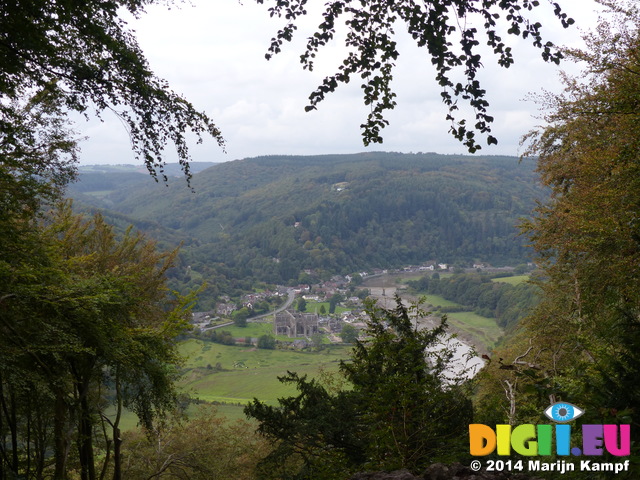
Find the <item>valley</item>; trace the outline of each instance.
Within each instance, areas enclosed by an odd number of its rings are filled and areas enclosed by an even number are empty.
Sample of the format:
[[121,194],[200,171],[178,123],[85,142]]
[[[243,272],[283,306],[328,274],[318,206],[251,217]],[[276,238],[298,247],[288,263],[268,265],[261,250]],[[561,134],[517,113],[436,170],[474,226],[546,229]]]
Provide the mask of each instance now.
[[[79,182],[70,189],[77,211],[100,211],[108,221],[124,229],[128,224],[145,233],[165,249],[180,248],[175,267],[168,271],[170,289],[183,293],[200,289],[195,309],[198,325],[179,346],[184,359],[179,389],[196,403],[215,403],[227,418],[243,418],[242,407],[255,397],[270,404],[295,392],[292,386],[280,383],[277,378],[293,370],[302,375],[336,377],[340,360],[348,359],[352,347],[341,340],[340,325],[354,325],[357,332],[364,327],[362,299],[369,296],[384,307],[392,307],[396,291],[407,303],[424,297],[424,307],[435,315],[425,326],[446,313],[450,332],[457,334],[460,353],[472,347],[480,354],[488,354],[506,331],[489,310],[479,313],[477,309],[447,298],[444,294],[416,290],[408,285],[425,277],[448,278],[466,272],[492,272],[513,275],[513,267],[526,264],[529,256],[523,239],[517,236],[516,224],[546,192],[537,186],[532,165],[512,157],[476,157],[376,152],[356,155],[329,155],[313,157],[262,157],[218,164],[195,164],[190,186],[170,168],[168,184],[156,184],[131,167],[83,167]],[[318,336],[294,339],[274,334],[272,312],[286,308],[319,317]],[[258,348],[260,337],[273,337],[276,348]]]
[[522,264],[530,260],[525,238],[518,236],[517,225],[547,193],[538,185],[532,163],[513,157],[494,157],[372,152],[360,154],[299,157],[276,156],[239,160],[211,166],[194,174],[189,187],[184,179],[171,177],[165,186],[138,174],[136,183],[120,181],[122,173],[81,171],[80,180],[69,191],[78,211],[100,211],[108,221],[125,229],[129,224],[151,236],[164,250],[181,246],[176,268],[169,272],[169,288],[185,293],[206,283],[206,288],[199,294],[197,311],[213,310],[225,294],[234,299],[263,285],[295,285],[329,280],[333,275],[425,264],[431,261],[464,268],[481,263],[497,267]]
[[[260,335],[273,335],[273,316],[264,316],[257,320],[250,319],[246,327],[227,326],[221,327],[235,339],[235,345],[224,345],[195,337],[181,342],[180,351],[186,360],[182,375],[181,390],[197,402],[213,403],[218,406],[220,414],[229,419],[243,418],[243,407],[255,397],[266,403],[276,405],[278,398],[294,395],[297,391],[290,385],[281,384],[277,379],[290,371],[313,378],[321,377],[326,379],[333,376],[337,382],[340,361],[349,359],[351,346],[343,343],[330,342],[327,331],[321,330],[321,338],[316,345],[307,337],[307,346],[300,348],[292,347],[292,339],[285,336],[276,336],[280,346],[274,349],[255,348],[255,341]],[[475,372],[484,363],[477,355],[488,354],[504,334],[503,329],[496,324],[495,318],[484,317],[469,311],[447,313],[450,333],[455,333],[456,362],[470,353],[472,347],[478,354],[465,365]],[[400,295],[407,304],[421,297],[425,297],[424,309],[437,313],[443,307],[462,309],[462,305],[438,295],[418,295],[409,291],[406,282],[420,278],[416,273],[403,271],[365,278],[360,286],[368,290],[371,298],[384,308],[394,308],[394,294]],[[506,283],[521,283],[529,277],[522,275],[494,279]],[[350,310],[340,304],[335,317],[348,317]],[[422,319],[419,324],[426,328],[435,324],[436,317]],[[317,311],[321,303],[310,301],[306,303],[306,311]],[[254,344],[246,345],[245,338],[252,338]]]

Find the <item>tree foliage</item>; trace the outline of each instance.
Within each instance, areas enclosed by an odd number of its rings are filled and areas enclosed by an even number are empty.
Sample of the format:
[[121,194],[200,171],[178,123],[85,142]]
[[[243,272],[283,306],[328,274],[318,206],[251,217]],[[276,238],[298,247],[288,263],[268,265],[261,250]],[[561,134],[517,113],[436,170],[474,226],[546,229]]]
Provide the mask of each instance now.
[[245,408],[245,414],[260,421],[258,431],[273,442],[276,449],[262,461],[263,472],[271,472],[276,478],[344,478],[350,472],[366,469],[392,469],[406,468],[418,472],[432,461],[459,453],[459,440],[464,434],[471,420],[471,405],[461,385],[462,377],[448,370],[452,352],[439,348],[445,328],[444,322],[432,330],[416,328],[410,311],[398,300],[396,309],[386,310],[368,304],[367,311],[370,317],[365,341],[356,340],[351,360],[341,362],[341,368],[350,388],[333,389],[291,372],[279,380],[295,385],[299,392],[296,397],[280,398],[278,406],[270,406],[256,399]]
[[305,299],[303,297],[299,297],[297,301],[297,311],[301,312],[305,312],[307,307],[307,303]]
[[22,133],[15,104],[30,95],[54,91],[66,109],[83,113],[92,110],[99,115],[107,110],[115,113],[126,125],[134,152],[146,165],[152,175],[162,174],[164,148],[170,143],[174,145],[185,173],[189,179],[187,132],[192,132],[200,142],[205,134],[214,137],[220,145],[224,144],[220,132],[207,115],[198,111],[185,99],[171,90],[166,82],[153,74],[132,32],[120,16],[123,8],[135,16],[142,14],[146,5],[157,2],[142,0],[92,0],[85,2],[70,2],[58,0],[19,1],[3,4],[3,14],[0,20],[0,95],[2,102],[0,109],[0,128],[3,143]]
[[260,336],[257,341],[257,347],[263,349],[275,349],[276,347],[276,338],[271,335],[266,334]]
[[266,478],[345,478],[345,474],[364,461],[363,443],[361,438],[362,428],[354,397],[350,393],[343,391],[333,394],[315,380],[308,380],[306,376],[300,376],[294,372],[289,372],[278,379],[282,382],[295,385],[299,393],[296,397],[278,398],[278,406],[268,405],[256,399],[244,408],[246,415],[259,421],[258,432],[269,440],[273,448],[261,461],[258,466],[259,476]]
[[369,318],[364,332],[367,339],[355,343],[351,361],[341,362],[341,368],[361,403],[362,420],[367,426],[367,452],[373,467],[388,470],[403,468],[418,472],[436,459],[459,453],[458,442],[471,421],[471,404],[464,391],[463,384],[465,376],[463,371],[452,368],[452,351],[443,343],[446,336],[446,316],[434,329],[418,328],[416,321],[427,314],[416,305],[407,309],[396,296],[396,309],[388,310],[369,303],[367,307]]
[[[504,32],[530,40],[534,46],[540,49],[543,60],[558,63],[563,56],[552,43],[543,39],[541,23],[535,19],[534,11],[541,3],[536,0],[484,0],[480,2],[466,0],[426,1],[405,0],[390,2],[383,0],[360,1],[344,0],[333,0],[325,4],[322,19],[317,29],[307,40],[306,48],[300,59],[304,69],[314,70],[315,58],[320,49],[335,40],[340,22],[346,27],[345,43],[347,54],[335,74],[326,77],[310,96],[306,111],[313,110],[329,93],[359,77],[365,105],[371,106],[371,111],[361,127],[364,144],[382,143],[381,130],[389,123],[384,117],[385,112],[396,107],[395,94],[391,88],[395,63],[399,55],[395,29],[398,23],[403,23],[406,30],[419,47],[425,48],[436,71],[436,83],[441,89],[442,100],[449,110],[446,119],[451,122],[450,132],[472,152],[482,147],[476,138],[477,133],[485,136],[488,144],[497,143],[497,139],[490,134],[493,117],[489,115],[486,92],[476,76],[483,63],[480,53],[480,31],[484,31],[484,38],[500,66],[509,67],[514,61],[511,49],[503,39]],[[268,3],[270,15],[286,19],[285,25],[272,40],[266,56],[270,58],[281,51],[283,43],[292,39],[300,17],[307,14],[307,0],[256,0],[258,4]],[[564,28],[574,23],[561,9],[558,3],[549,2],[554,14]],[[459,98],[473,110],[473,118],[458,118]]]
[[243,328],[247,326],[247,319],[250,314],[250,310],[246,307],[242,307],[241,309],[237,310],[232,313],[232,318],[235,326],[239,327],[243,327]]
[[125,478],[133,480],[146,480],[152,478],[187,478],[195,480],[207,480],[221,478],[233,480],[245,480],[253,477],[256,465],[261,456],[265,455],[268,448],[264,439],[257,435],[253,426],[245,421],[228,422],[210,408],[202,408],[189,419],[175,419],[150,432],[139,430],[124,433],[123,451],[124,457],[123,471]]
[[[124,226],[132,222],[168,246],[184,241],[177,267],[169,273],[172,288],[178,290],[194,288],[205,281],[209,284],[198,309],[203,310],[217,292],[239,297],[241,290],[252,291],[256,282],[298,285],[307,281],[299,278],[304,270],[313,270],[316,283],[334,275],[419,264],[429,260],[470,263],[480,259],[496,266],[521,263],[531,255],[525,239],[517,237],[516,223],[534,208],[536,198],[544,198],[547,192],[536,184],[533,161],[518,163],[515,157],[481,157],[386,153],[375,152],[362,155],[324,155],[313,157],[264,157],[220,164],[194,176],[192,183],[198,194],[193,195],[186,186],[162,188],[155,184],[128,186],[93,204],[120,213],[105,213],[110,222]],[[96,182],[93,191],[109,190]],[[343,190],[338,192],[334,187],[344,182]],[[75,184],[69,190],[76,196]]]
[[[168,272],[171,288],[185,293],[207,281],[207,289],[198,296],[198,310],[212,309],[218,295],[227,294],[234,298],[254,289],[256,282],[287,284],[316,283],[338,273],[343,275],[380,268],[396,268],[435,259],[447,262],[472,262],[478,259],[497,265],[521,263],[530,255],[524,238],[517,238],[514,226],[519,218],[530,213],[537,199],[547,193],[535,183],[532,161],[519,163],[510,157],[481,157],[386,153],[378,152],[364,155],[325,155],[314,157],[264,157],[220,164],[195,175],[192,182],[196,195],[181,185],[166,189],[154,184],[131,184],[102,197],[78,194],[84,190],[84,175],[69,189],[77,205],[90,199],[93,206],[110,209],[103,213],[109,222],[124,228],[130,223],[157,239],[161,245],[174,246],[184,241],[175,269]],[[91,191],[110,190],[119,177],[104,173],[105,183],[99,183],[94,174],[90,180]],[[345,190],[338,192],[332,187],[339,182],[349,182]],[[313,279],[305,277],[304,269],[313,269]]]
[[340,336],[343,342],[348,343],[354,343],[358,338],[359,333],[357,329],[353,325],[349,324],[344,324],[340,333]]
[[640,116],[637,109],[640,80],[640,14],[634,2],[602,2],[616,14],[611,21],[602,20],[595,31],[586,35],[587,50],[567,50],[568,57],[585,62],[586,69],[581,79],[565,77],[565,93],[541,98],[549,112],[546,117],[548,125],[530,134],[528,154],[538,155],[541,178],[553,190],[550,201],[537,207],[534,220],[525,223],[548,280],[542,284],[543,300],[527,323],[527,341],[511,355],[511,359],[522,356],[522,366],[531,365],[529,389],[517,392],[523,404],[527,398],[541,406],[547,406],[550,399],[559,398],[585,407],[584,421],[588,423],[632,422],[637,430],[637,412],[640,396],[637,380],[640,369],[639,343],[640,279],[640,241],[638,217],[640,202]]
[[0,191],[0,217],[6,229],[17,218],[33,215],[42,201],[50,201],[58,196],[66,184],[75,178],[75,163],[77,159],[77,140],[64,117],[63,107],[60,96],[56,91],[46,89],[28,98],[5,99],[0,105],[0,180],[2,187]]
[[[128,231],[121,238],[98,216],[88,220],[74,216],[67,205],[40,227],[34,224],[23,250],[24,255],[12,262],[0,261],[0,296],[2,304],[0,319],[0,386],[2,451],[0,470],[8,475],[42,478],[43,473],[58,479],[66,478],[70,470],[78,468],[82,479],[93,480],[98,478],[99,457],[105,466],[114,459],[118,472],[120,456],[119,419],[123,406],[135,412],[143,425],[150,427],[157,418],[174,407],[173,368],[178,359],[173,339],[184,327],[185,304],[170,305],[164,287],[164,274],[176,254],[158,254],[153,243]],[[116,419],[106,417],[105,408],[115,404]],[[53,466],[48,460],[53,451]]]

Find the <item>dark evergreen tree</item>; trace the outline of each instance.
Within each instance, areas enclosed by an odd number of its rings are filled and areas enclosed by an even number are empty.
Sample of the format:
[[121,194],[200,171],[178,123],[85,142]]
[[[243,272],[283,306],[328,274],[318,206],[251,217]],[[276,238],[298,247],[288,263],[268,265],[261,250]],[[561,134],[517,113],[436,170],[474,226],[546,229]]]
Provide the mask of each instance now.
[[278,406],[268,405],[256,399],[245,408],[245,414],[259,421],[258,431],[273,442],[276,449],[262,461],[262,472],[268,478],[340,479],[357,470],[388,470],[404,468],[419,472],[433,460],[454,457],[466,448],[464,442],[471,417],[471,404],[462,385],[462,376],[449,370],[452,351],[439,348],[446,328],[444,322],[433,330],[418,329],[410,316],[421,313],[418,308],[407,310],[398,299],[396,308],[392,310],[380,309],[369,303],[367,309],[370,319],[365,340],[357,340],[351,360],[341,363],[341,370],[350,383],[350,388],[332,393],[316,381],[290,372],[279,380],[296,385],[298,396],[278,399]]

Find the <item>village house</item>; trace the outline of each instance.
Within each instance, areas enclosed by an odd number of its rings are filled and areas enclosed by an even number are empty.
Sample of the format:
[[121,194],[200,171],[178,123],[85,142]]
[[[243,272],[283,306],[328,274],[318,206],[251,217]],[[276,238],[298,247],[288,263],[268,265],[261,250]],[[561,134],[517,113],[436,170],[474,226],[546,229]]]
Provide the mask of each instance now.
[[348,282],[348,280],[344,277],[340,275],[333,275],[335,276],[331,277],[331,282],[337,286],[338,288],[345,287]]
[[323,317],[318,321],[323,324],[325,329],[330,333],[341,333],[343,325],[343,320],[331,317]]
[[216,314],[218,315],[227,316],[229,315],[237,309],[237,305],[232,303],[221,303],[216,305]]
[[308,285],[298,285],[296,288],[295,286],[293,290],[296,295],[299,295],[303,293],[311,291],[310,290],[310,286]]
[[348,303],[353,305],[358,306],[362,305],[362,301],[359,297],[355,296],[352,296],[347,299],[347,301]]

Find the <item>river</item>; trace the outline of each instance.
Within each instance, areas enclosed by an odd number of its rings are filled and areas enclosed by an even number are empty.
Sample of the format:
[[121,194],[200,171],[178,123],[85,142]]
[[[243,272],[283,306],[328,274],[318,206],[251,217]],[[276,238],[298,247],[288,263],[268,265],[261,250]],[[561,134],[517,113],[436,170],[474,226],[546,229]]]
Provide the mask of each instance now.
[[[447,347],[451,349],[455,352],[451,363],[451,372],[452,376],[458,376],[462,374],[468,378],[472,378],[484,365],[484,361],[481,357],[474,353],[474,347],[468,342],[455,338],[443,339],[444,344],[443,347]],[[391,309],[395,307],[395,296],[398,291],[395,286],[369,286],[370,296],[376,300],[378,305],[387,309]],[[417,319],[418,328],[433,328],[436,324],[437,318],[433,317],[426,317]],[[400,292],[403,303],[406,307],[415,299]]]

